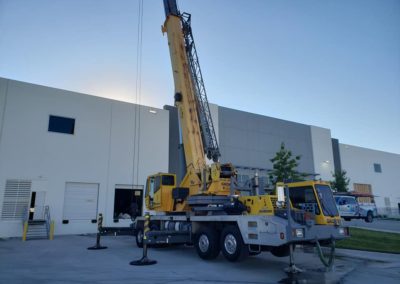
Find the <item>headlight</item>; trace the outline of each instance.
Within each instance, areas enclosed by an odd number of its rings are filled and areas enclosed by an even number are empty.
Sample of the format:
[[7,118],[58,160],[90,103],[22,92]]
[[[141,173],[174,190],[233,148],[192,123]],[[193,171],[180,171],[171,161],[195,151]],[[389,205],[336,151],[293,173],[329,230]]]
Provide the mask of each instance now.
[[339,228],[339,234],[344,235],[345,235],[345,229],[343,228]]
[[299,228],[300,229],[295,229],[295,234],[297,238],[303,238],[304,236],[303,229]]

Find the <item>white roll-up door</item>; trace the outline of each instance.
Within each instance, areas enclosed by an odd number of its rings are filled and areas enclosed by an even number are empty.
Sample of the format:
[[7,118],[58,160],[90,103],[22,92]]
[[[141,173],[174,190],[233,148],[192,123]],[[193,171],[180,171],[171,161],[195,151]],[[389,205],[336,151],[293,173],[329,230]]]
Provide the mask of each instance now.
[[66,184],[64,202],[64,209],[63,220],[92,220],[97,218],[98,192],[99,188],[99,184],[85,183],[67,182]]

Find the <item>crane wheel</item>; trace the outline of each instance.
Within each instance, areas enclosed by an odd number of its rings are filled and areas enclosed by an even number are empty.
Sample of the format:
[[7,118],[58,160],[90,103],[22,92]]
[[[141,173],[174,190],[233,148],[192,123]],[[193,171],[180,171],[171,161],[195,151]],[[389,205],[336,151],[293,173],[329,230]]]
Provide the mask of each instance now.
[[220,251],[219,240],[219,236],[218,231],[211,227],[203,226],[198,231],[195,236],[195,243],[194,243],[197,252],[200,257],[201,258],[207,260],[214,259],[219,255]]
[[220,244],[222,252],[226,259],[232,262],[240,261],[249,255],[249,251],[247,247],[244,243],[240,232],[236,225],[227,225],[223,230],[221,234],[221,241],[220,239],[221,244]]
[[[285,257],[290,255],[290,248],[288,244],[284,245],[283,245],[276,247],[275,247],[270,251],[272,255],[274,255],[276,257]],[[293,250],[295,247],[294,245]]]

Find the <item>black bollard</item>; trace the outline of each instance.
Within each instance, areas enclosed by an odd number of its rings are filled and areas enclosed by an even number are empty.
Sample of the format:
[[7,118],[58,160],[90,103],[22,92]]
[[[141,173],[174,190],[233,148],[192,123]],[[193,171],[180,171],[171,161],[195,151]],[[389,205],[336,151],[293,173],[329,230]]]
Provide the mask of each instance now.
[[157,264],[156,263],[158,262],[156,260],[152,260],[147,257],[147,234],[150,230],[149,226],[150,222],[150,217],[149,213],[146,213],[145,216],[144,228],[143,237],[143,255],[141,259],[139,260],[132,261],[131,260],[130,265],[140,266]]
[[102,226],[103,221],[103,217],[101,213],[99,213],[98,222],[98,230],[96,238],[96,242],[95,246],[89,247],[86,249],[91,250],[96,250],[104,249],[108,248],[105,246],[101,246],[100,241]]

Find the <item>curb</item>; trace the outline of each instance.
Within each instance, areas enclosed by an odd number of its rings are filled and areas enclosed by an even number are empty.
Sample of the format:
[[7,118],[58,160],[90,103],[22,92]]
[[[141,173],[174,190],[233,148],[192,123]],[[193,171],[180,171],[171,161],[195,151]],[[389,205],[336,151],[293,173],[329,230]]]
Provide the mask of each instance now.
[[348,226],[351,228],[361,229],[373,231],[379,232],[392,233],[396,234],[400,234],[400,231],[387,230],[383,229],[378,229],[365,227],[359,226]]
[[[398,263],[400,264],[400,254],[394,254],[386,253],[374,252],[358,250],[344,249],[336,249],[335,253],[337,257],[338,256],[355,258],[364,260],[381,262]],[[326,252],[327,248],[323,248],[324,253]]]

